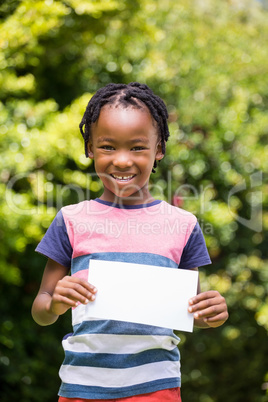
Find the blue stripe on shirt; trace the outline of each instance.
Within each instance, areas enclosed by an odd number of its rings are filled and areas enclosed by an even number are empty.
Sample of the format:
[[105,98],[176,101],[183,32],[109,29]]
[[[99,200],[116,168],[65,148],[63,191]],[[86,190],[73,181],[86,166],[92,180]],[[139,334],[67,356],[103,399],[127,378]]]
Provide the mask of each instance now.
[[74,331],[73,336],[88,334],[99,334],[132,335],[151,335],[166,336],[170,336],[174,338],[179,341],[180,339],[175,335],[171,329],[154,326],[147,325],[121,321],[109,320],[93,320],[91,321],[85,321],[80,324],[74,325]]
[[72,260],[72,274],[73,274],[81,270],[88,269],[90,259],[102,260],[107,261],[114,261],[140,264],[158,266],[162,266],[172,268],[178,268],[177,263],[170,259],[166,257],[157,254],[149,253],[139,253],[117,252],[102,252],[98,253],[94,253],[77,257]]
[[87,386],[72,384],[62,383],[59,393],[59,395],[71,398],[75,394],[77,398],[87,398],[89,394],[91,399],[107,399],[122,398],[141,394],[146,393],[155,392],[159,390],[167,389],[171,388],[180,387],[181,383],[179,378],[167,378],[143,383],[134,388],[132,387],[134,386],[120,387],[119,391],[118,388],[104,387],[99,387]]
[[77,352],[65,351],[65,357],[63,365],[71,365],[89,367],[109,368],[114,369],[121,369],[133,367],[140,366],[154,362],[167,361],[180,361],[177,348],[174,349],[170,351],[160,349],[153,349],[145,351],[135,354],[131,354],[93,353],[82,353]]

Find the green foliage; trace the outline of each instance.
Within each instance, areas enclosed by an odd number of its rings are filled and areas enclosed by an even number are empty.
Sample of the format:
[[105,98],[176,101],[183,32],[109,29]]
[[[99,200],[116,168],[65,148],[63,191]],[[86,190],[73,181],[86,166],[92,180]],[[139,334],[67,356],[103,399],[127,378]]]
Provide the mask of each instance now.
[[57,372],[62,359],[60,338],[71,330],[68,315],[49,328],[38,327],[31,318],[30,309],[41,280],[45,259],[33,251],[60,206],[100,195],[101,187],[90,161],[85,158],[78,125],[91,94],[108,82],[129,82],[135,80],[148,83],[166,102],[170,113],[171,138],[167,145],[167,154],[152,177],[152,191],[157,196],[176,203],[196,214],[205,234],[213,265],[201,270],[202,289],[217,289],[225,296],[229,307],[230,317],[225,326],[212,330],[197,330],[192,334],[181,334],[182,374],[182,393],[184,401],[199,402],[229,401],[268,402],[267,342],[268,318],[267,208],[268,194],[266,182],[268,123],[267,11],[256,1],[153,1],[107,0],[103,1],[61,0],[56,1],[6,0],[0,4],[0,147],[1,151],[0,170],[0,237],[1,241],[0,274],[1,301],[0,360],[1,402],[13,400],[48,402],[55,400],[59,382]]

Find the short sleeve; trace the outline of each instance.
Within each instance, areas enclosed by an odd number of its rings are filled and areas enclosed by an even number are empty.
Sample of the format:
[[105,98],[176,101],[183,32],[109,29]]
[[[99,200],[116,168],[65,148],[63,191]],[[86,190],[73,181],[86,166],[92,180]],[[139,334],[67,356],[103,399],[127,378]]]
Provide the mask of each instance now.
[[205,242],[205,240],[202,231],[198,222],[197,222],[183,250],[180,262],[178,267],[185,269],[190,269],[201,266],[211,264],[211,262]]
[[55,261],[68,268],[72,267],[71,266],[71,262],[72,256],[73,251],[71,246],[63,216],[61,211],[59,211],[41,241],[38,245],[35,251],[36,251]]

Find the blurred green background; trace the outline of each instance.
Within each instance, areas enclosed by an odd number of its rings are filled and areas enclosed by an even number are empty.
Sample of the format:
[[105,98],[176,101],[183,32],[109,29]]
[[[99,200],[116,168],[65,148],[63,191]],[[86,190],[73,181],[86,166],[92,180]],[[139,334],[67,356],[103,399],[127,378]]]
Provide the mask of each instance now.
[[96,1],[75,0],[55,1],[5,0],[0,4],[0,179],[0,238],[1,242],[0,271],[0,366],[1,402],[55,402],[59,383],[58,372],[63,356],[60,341],[62,336],[71,330],[69,313],[51,327],[40,327],[31,319],[30,308],[39,286],[46,259],[33,251],[59,208],[64,205],[100,195],[101,185],[95,176],[91,161],[86,159],[78,126],[87,103],[93,93],[107,83],[139,81],[148,84],[166,102],[170,115],[171,138],[167,146],[167,154],[152,177],[151,186],[154,195],[195,213],[203,229],[213,265],[201,269],[202,289],[218,289],[227,299],[230,317],[226,324],[217,329],[195,330],[193,334],[181,333],[182,377],[182,402],[268,402],[268,310],[267,291],[268,287],[267,240],[268,215],[267,211],[268,125],[268,13],[264,4],[257,1],[221,0],[108,0]]

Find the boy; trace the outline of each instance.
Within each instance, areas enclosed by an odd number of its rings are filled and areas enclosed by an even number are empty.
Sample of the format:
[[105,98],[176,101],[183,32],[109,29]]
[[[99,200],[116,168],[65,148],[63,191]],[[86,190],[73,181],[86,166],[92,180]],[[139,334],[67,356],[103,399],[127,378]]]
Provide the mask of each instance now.
[[[87,281],[90,259],[96,259],[140,263],[152,265],[152,282],[153,278],[153,266],[164,266],[172,268],[195,269],[210,262],[203,236],[195,216],[172,206],[163,201],[155,200],[149,192],[148,183],[150,175],[164,155],[166,142],[169,136],[167,121],[168,115],[164,102],[144,84],[110,84],[98,91],[89,102],[79,128],[84,138],[86,156],[94,160],[95,170],[103,184],[103,192],[100,198],[65,207],[59,212],[36,250],[47,256],[48,260],[38,294],[33,304],[32,313],[36,322],[41,325],[50,325],[72,307],[73,333],[63,340],[65,359],[60,370],[61,383],[59,402],[106,400],[133,402],[180,401],[180,358],[178,348],[179,338],[169,329],[133,323],[98,319],[90,317],[86,305],[98,297],[96,288]],[[189,311],[195,315],[195,325],[201,327],[216,327],[223,324],[228,316],[225,300],[217,291],[201,292],[199,286],[198,295],[189,300]],[[167,230],[175,224],[179,227],[177,231]]]

